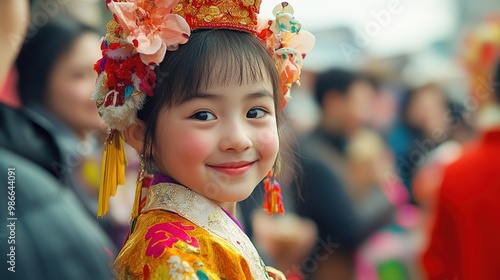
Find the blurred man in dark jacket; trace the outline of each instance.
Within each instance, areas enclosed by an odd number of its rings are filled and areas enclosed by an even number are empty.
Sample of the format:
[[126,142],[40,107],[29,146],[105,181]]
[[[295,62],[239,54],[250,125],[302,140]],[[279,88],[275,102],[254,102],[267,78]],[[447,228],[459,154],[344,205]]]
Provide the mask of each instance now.
[[[375,92],[374,85],[369,77],[342,69],[332,69],[322,73],[316,78],[315,97],[321,111],[320,123],[314,131],[299,140],[299,160],[303,170],[303,179],[299,189],[303,200],[297,204],[297,212],[301,215],[309,218],[316,223],[318,230],[318,243],[312,257],[318,267],[305,268],[305,274],[311,274],[311,279],[353,279],[355,270],[354,257],[356,250],[369,235],[387,222],[394,209],[370,172],[355,172],[351,163],[349,148],[354,139],[360,135],[370,117],[369,112]],[[357,181],[363,177],[369,178],[362,181],[362,186],[358,186]],[[363,166],[363,170],[372,170],[373,166]],[[381,165],[382,157],[379,157],[376,164]]]

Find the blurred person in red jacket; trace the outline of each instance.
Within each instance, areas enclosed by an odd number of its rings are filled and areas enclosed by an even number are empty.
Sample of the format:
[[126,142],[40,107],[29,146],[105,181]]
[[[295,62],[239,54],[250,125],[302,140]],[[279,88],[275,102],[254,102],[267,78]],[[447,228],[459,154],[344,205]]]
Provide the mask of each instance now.
[[500,220],[497,215],[500,211],[500,205],[498,201],[500,194],[500,176],[498,160],[500,159],[500,63],[497,63],[496,71],[491,82],[491,86],[485,89],[490,92],[492,102],[487,106],[482,107],[479,113],[479,136],[476,141],[464,147],[462,154],[457,160],[445,167],[442,181],[438,191],[427,244],[422,257],[423,270],[428,279],[498,279],[500,272],[496,256],[500,248]]

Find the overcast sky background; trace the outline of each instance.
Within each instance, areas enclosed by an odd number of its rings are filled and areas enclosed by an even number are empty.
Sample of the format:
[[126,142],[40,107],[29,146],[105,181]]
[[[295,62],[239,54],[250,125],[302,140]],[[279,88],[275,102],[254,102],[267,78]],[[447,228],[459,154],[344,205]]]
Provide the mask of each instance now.
[[[456,0],[422,0],[416,1],[406,0],[298,0],[290,0],[289,3],[295,8],[295,16],[303,23],[303,28],[312,32],[342,26],[348,26],[366,34],[366,27],[374,24],[375,19],[373,15],[383,10],[388,10],[388,5],[393,4],[400,12],[396,14],[391,14],[391,18],[387,22],[386,26],[379,25],[380,29],[374,37],[369,37],[370,43],[366,48],[373,54],[384,56],[400,53],[411,52],[424,48],[436,41],[453,35],[456,30],[459,12]],[[271,18],[271,11],[278,1],[268,1],[264,0],[261,7],[260,14]],[[372,31],[377,31],[376,27],[372,26]]]

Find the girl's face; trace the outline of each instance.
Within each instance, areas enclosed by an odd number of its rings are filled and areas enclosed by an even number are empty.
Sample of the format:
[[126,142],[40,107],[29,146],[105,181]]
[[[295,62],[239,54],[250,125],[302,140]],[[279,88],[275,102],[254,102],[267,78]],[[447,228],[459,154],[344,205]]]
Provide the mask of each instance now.
[[270,79],[266,77],[263,81],[223,86],[209,85],[192,98],[172,108],[165,108],[159,113],[156,131],[155,163],[158,169],[199,194],[218,202],[236,202],[247,198],[256,186],[273,167],[279,148],[275,106],[273,98],[273,87]]
[[97,111],[95,103],[90,97],[95,89],[95,82],[97,75],[93,69],[93,64],[100,57],[99,42],[99,36],[92,33],[85,33],[78,38],[68,52],[60,57],[56,62],[49,77],[47,93],[46,105],[49,111],[65,123],[79,135],[82,136],[87,132],[94,129],[103,129],[105,126]]

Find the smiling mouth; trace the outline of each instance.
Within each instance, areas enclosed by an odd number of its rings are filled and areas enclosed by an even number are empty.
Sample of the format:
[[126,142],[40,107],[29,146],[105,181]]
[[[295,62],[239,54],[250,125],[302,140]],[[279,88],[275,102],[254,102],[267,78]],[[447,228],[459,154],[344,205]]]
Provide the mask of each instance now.
[[207,165],[211,168],[223,173],[230,175],[241,175],[247,172],[253,165],[256,161],[246,162],[248,161],[243,161],[241,162],[233,162],[216,165]]

